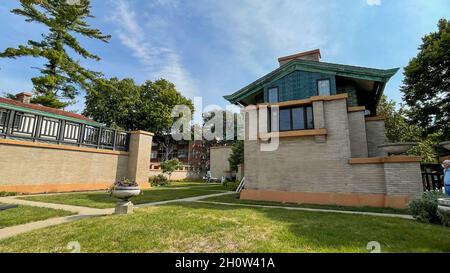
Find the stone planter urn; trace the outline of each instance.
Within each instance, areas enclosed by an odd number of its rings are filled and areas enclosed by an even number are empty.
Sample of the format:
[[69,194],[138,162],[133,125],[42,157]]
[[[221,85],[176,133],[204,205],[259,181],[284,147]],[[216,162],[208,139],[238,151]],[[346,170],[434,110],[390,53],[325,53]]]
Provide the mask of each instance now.
[[400,142],[398,143],[388,143],[381,145],[378,146],[381,150],[389,154],[396,155],[404,154],[405,153],[410,149],[417,145],[417,143],[413,142]]
[[130,200],[130,198],[137,196],[141,193],[141,189],[137,183],[128,181],[123,179],[123,180],[116,182],[112,187],[110,191],[111,195],[121,200],[117,202],[115,209],[115,214],[129,214],[133,213],[133,204]]
[[449,224],[450,222],[450,198],[441,198],[443,199],[438,199],[438,211],[441,216],[446,223],[447,224]]
[[446,142],[441,142],[440,145],[445,148],[445,149],[450,150],[450,141],[444,141]]

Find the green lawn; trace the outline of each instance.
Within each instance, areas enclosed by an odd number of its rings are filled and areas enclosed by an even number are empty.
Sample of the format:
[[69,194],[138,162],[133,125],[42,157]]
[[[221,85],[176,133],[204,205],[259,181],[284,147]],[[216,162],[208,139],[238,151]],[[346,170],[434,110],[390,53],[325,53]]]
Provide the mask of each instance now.
[[238,199],[239,194],[234,194],[222,196],[212,197],[202,200],[203,201],[209,201],[226,203],[247,204],[254,205],[277,206],[308,208],[319,209],[343,210],[346,211],[353,211],[374,212],[379,213],[402,214],[409,214],[406,209],[383,208],[371,207],[353,207],[343,206],[327,205],[305,204],[281,203],[278,202],[262,201],[242,200]]
[[[109,196],[109,194],[105,192],[92,192],[90,193],[74,193],[66,194],[44,195],[25,197],[19,197],[22,199],[33,201],[82,206],[96,208],[114,208],[117,201],[116,198]],[[172,188],[174,186],[164,187],[160,187],[144,190],[142,194],[132,199],[133,204],[138,204],[162,201],[178,199],[218,193],[223,191],[218,190],[217,186],[221,185],[205,185],[201,187],[193,187],[185,186],[179,189]]]
[[428,225],[409,220],[392,218],[317,212],[293,211],[281,209],[265,208],[231,207],[200,203],[175,203],[162,206],[137,209],[133,215],[117,215],[86,219],[70,223],[38,230],[0,241],[0,252],[66,252],[67,243],[73,241],[80,242],[81,252],[252,252],[369,252],[366,248],[368,242],[375,241],[381,243],[381,252],[450,252],[450,229],[435,225]]
[[23,224],[31,222],[43,220],[51,218],[72,215],[73,213],[62,210],[58,210],[45,208],[41,208],[28,206],[18,206],[20,207],[0,211],[0,229],[11,226]]

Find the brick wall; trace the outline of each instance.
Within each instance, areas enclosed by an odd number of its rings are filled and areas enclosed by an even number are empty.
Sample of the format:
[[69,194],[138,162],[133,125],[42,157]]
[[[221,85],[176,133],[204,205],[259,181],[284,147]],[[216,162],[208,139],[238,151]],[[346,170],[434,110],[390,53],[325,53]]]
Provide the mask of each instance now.
[[225,146],[223,147],[212,147],[210,150],[210,165],[211,175],[215,178],[220,178],[223,176],[228,177],[226,176],[230,176],[230,165],[228,159],[230,156],[232,151],[232,147],[230,146]]
[[378,148],[378,146],[383,144],[386,142],[385,129],[385,125],[384,120],[372,120],[374,121],[367,120],[366,123],[367,140],[368,146],[368,151],[369,157],[373,157],[386,156],[386,154]]
[[368,145],[366,129],[366,125],[364,111],[357,111],[348,113],[349,124],[350,136],[351,150],[351,154],[353,158],[358,157],[368,157]]
[[[331,204],[404,207],[409,200],[422,192],[421,183],[420,164],[416,162],[412,163],[388,163],[381,161],[373,163],[355,164],[350,164],[349,160],[355,157],[366,158],[369,153],[373,156],[378,156],[382,155],[376,146],[384,143],[384,121],[365,121],[364,111],[348,113],[346,99],[314,102],[314,117],[317,121],[314,126],[325,126],[328,133],[322,140],[316,136],[279,138],[279,147],[274,151],[266,152],[259,149],[264,142],[257,140],[245,140],[245,165],[246,189],[241,196],[246,199],[301,202],[311,202]],[[249,121],[247,112],[246,119],[246,128],[249,128]]]

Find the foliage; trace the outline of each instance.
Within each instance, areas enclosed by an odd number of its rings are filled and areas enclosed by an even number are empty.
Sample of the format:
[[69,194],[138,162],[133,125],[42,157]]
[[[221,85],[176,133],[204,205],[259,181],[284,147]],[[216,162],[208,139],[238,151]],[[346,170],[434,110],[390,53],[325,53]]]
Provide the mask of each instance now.
[[438,31],[425,35],[422,39],[422,43],[419,48],[419,53],[409,63],[404,69],[404,83],[401,90],[404,94],[404,99],[409,107],[408,116],[415,124],[425,129],[425,133],[428,134],[438,131],[442,131],[445,139],[450,139],[450,112],[444,109],[450,109],[450,71],[449,67],[450,61],[450,21],[445,19],[441,19],[438,24]]
[[421,222],[428,223],[441,223],[441,220],[439,216],[437,211],[438,203],[438,199],[446,197],[441,191],[437,190],[434,191],[424,192],[421,199],[416,199],[410,202],[408,208],[410,212],[414,218]]
[[18,194],[15,192],[10,192],[0,191],[0,197],[16,196]]
[[396,103],[391,100],[389,102],[387,98],[384,94],[381,98],[377,108],[377,113],[385,118],[386,136],[390,142],[417,142],[421,140],[421,136],[422,132],[420,127],[408,123],[405,117],[403,107],[396,111]]
[[118,180],[112,184],[108,191],[111,195],[112,193],[112,191],[117,187],[139,187],[139,185],[136,181],[128,179],[124,177],[119,180]]
[[150,177],[149,179],[149,183],[150,183],[152,187],[163,186],[165,186],[169,184],[169,182],[168,178],[161,174],[158,175],[153,177]]
[[236,191],[240,183],[239,181],[227,181],[223,183],[223,186],[229,191]]
[[[138,85],[131,79],[126,79],[120,80],[116,78],[112,78],[101,82],[96,82],[88,91],[86,96],[85,109],[83,114],[92,118],[111,127],[117,126],[126,130],[143,130],[151,132],[155,134],[153,141],[159,143],[165,150],[165,155],[170,154],[174,144],[175,144],[170,134],[171,127],[175,120],[172,116],[172,109],[177,105],[185,105],[194,111],[193,102],[181,95],[176,89],[174,84],[164,79],[160,79],[156,81],[147,81],[142,85]],[[170,159],[166,155],[165,160]]]
[[408,155],[422,156],[422,163],[437,163],[440,149],[439,142],[442,141],[442,132],[436,132],[423,137],[423,131],[419,126],[412,124],[407,120],[404,108],[402,106],[398,111],[396,108],[396,103],[393,101],[388,101],[386,96],[382,96],[377,109],[377,113],[385,118],[386,132],[386,136],[390,142],[417,142],[417,145],[408,151]]
[[182,166],[181,162],[176,158],[173,159],[164,161],[160,164],[162,172],[169,175],[169,180],[171,175],[171,174]]
[[427,163],[431,164],[435,163],[439,163],[438,159],[439,157],[439,151],[441,148],[439,144],[442,138],[442,132],[437,132],[430,134],[424,139],[418,142],[417,146],[414,147],[408,151],[408,155],[421,156],[422,158],[422,163]]
[[239,164],[240,165],[244,163],[244,141],[240,140],[239,140],[235,142],[234,141],[231,154],[228,160],[230,164],[230,169],[233,171],[238,171]]
[[[21,7],[12,10],[11,12],[25,17],[27,22],[36,22],[48,28],[48,32],[42,33],[42,41],[28,40],[27,45],[21,45],[16,48],[7,48],[4,52],[0,53],[0,57],[13,58],[29,56],[37,58],[43,58],[48,61],[40,71],[41,75],[32,79],[36,96],[32,102],[55,108],[63,108],[74,101],[79,92],[76,88],[88,89],[90,85],[101,77],[101,73],[90,70],[82,67],[79,62],[70,56],[67,49],[79,55],[85,59],[100,60],[100,57],[89,52],[79,44],[77,37],[81,36],[107,42],[111,39],[109,35],[104,35],[100,30],[91,28],[86,20],[93,17],[90,12],[90,0],[79,0],[75,5],[65,0],[52,0],[32,1],[20,0]],[[61,99],[69,100],[64,103]]]

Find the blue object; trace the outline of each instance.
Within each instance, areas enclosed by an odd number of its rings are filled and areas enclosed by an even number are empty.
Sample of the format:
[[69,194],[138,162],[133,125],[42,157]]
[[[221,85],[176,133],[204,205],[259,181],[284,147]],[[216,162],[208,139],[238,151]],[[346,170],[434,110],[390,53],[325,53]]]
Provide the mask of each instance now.
[[446,169],[448,170],[444,171],[444,179],[445,191],[446,195],[450,196],[450,169]]

